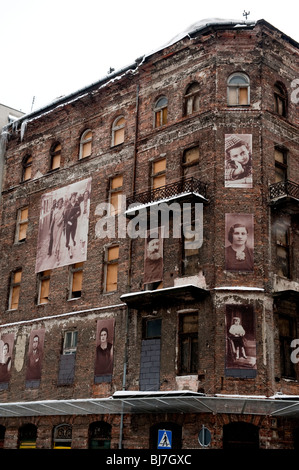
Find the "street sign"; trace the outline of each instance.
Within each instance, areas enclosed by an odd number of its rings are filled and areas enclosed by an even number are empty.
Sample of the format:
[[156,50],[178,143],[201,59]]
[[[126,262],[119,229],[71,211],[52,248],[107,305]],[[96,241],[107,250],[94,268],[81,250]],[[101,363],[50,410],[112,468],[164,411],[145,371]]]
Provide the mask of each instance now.
[[171,449],[172,447],[172,431],[166,430],[158,430],[158,449]]

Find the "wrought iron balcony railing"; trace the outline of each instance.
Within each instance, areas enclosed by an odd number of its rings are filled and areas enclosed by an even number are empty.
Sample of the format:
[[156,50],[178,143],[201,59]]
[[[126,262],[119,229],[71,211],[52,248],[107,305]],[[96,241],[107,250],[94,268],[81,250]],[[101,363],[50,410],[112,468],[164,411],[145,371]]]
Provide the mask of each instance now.
[[272,200],[281,197],[291,197],[299,200],[299,184],[296,183],[288,180],[286,180],[270,185],[269,188],[269,194],[270,200]]
[[178,181],[171,183],[155,189],[151,189],[140,193],[136,193],[128,197],[127,198],[127,207],[133,204],[143,205],[148,204],[159,201],[159,200],[170,199],[186,194],[195,194],[205,199],[206,199],[207,188],[207,184],[200,181],[192,177],[190,178],[182,179]]

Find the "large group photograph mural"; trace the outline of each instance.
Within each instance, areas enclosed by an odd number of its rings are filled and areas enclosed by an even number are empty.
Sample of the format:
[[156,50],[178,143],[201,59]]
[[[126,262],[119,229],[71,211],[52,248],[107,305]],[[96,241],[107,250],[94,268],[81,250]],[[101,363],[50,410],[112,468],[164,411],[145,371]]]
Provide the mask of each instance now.
[[226,375],[254,377],[256,374],[256,342],[254,308],[250,305],[226,305],[226,315],[225,319],[226,327]]
[[252,134],[225,134],[225,187],[246,188],[252,188]]
[[36,264],[36,273],[75,263],[86,261],[87,257],[87,243],[90,205],[91,177],[43,195],[41,201]]
[[254,220],[252,214],[237,214],[234,213],[225,215],[226,232],[225,243],[225,269],[228,271],[253,271],[254,265]]

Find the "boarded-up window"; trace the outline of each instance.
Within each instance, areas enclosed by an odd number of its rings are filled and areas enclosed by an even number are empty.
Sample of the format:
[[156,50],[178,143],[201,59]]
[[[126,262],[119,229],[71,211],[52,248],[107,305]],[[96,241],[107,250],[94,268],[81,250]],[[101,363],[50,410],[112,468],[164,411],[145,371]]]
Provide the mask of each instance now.
[[87,130],[82,134],[80,142],[80,148],[79,159],[85,158],[91,155],[92,143],[92,134],[91,130]]
[[61,159],[61,144],[55,144],[51,151],[51,167],[50,165],[51,170],[54,170],[59,168],[60,167]]
[[277,275],[288,278],[290,277],[290,257],[289,234],[290,229],[288,225],[284,224],[278,224],[276,228],[276,242],[277,264]]
[[105,292],[109,292],[117,290],[118,270],[119,247],[120,246],[112,246],[114,247],[109,247],[107,250],[106,257],[107,255],[106,264],[106,281]]
[[10,299],[9,305],[9,309],[18,309],[19,304],[20,288],[22,275],[22,271],[23,270],[19,269],[12,274],[11,282]]
[[283,149],[277,148],[275,148],[275,182],[279,182],[287,180],[287,151]]
[[120,144],[124,142],[125,130],[125,118],[123,117],[119,117],[113,122],[112,131],[112,146],[115,146]]
[[50,281],[51,270],[46,270],[48,271],[41,272],[39,275],[39,284],[40,282],[39,289],[39,302],[37,303],[41,304],[48,303],[49,301]]
[[122,174],[117,176],[110,179],[110,205],[111,203],[110,211],[110,215],[116,215],[120,213],[121,212],[122,192],[123,178]]
[[234,106],[249,105],[250,101],[250,92],[249,79],[247,75],[242,73],[235,73],[229,77],[227,84],[227,98],[229,106]]
[[166,180],[166,159],[162,159],[155,162],[153,162],[152,171],[152,188],[155,189],[165,186]]
[[23,176],[22,180],[25,181],[31,179],[32,173],[32,156],[28,156],[24,159],[23,164]]
[[81,297],[82,290],[83,270],[83,262],[79,263],[77,263],[72,266],[71,267],[71,281],[70,298],[77,298]]
[[166,124],[167,122],[167,115],[168,111],[167,110],[168,102],[166,97],[161,97],[157,102],[155,106],[154,112],[155,114],[155,124],[154,122],[155,127],[159,127]]
[[24,207],[26,208],[19,209],[18,214],[17,222],[16,235],[15,241],[18,242],[24,241],[26,239],[28,224],[28,207]]
[[199,152],[199,148],[200,147],[196,146],[194,147],[186,150],[183,155],[183,173],[185,178],[192,177],[192,176],[197,177],[198,175]]

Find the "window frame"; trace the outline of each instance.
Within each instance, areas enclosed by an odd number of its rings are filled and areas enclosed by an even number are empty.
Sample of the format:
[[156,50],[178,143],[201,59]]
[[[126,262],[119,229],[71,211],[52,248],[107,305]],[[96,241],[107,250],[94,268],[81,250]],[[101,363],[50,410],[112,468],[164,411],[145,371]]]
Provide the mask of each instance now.
[[[70,265],[69,270],[70,281],[69,286],[70,284],[68,300],[73,300],[78,299],[82,297],[83,274],[84,266],[84,262],[80,262]],[[74,277],[79,273],[81,273],[81,279],[79,279],[79,283],[81,284],[81,290],[73,290],[74,284]],[[78,296],[73,294],[78,293]]]
[[[183,313],[179,314],[178,323],[178,360],[178,371],[179,375],[194,375],[198,374],[199,362],[199,356],[198,358],[199,350],[198,321],[198,311],[191,311],[193,312]],[[197,318],[197,327],[196,331],[188,332],[184,331],[184,322],[188,316],[190,317],[192,316]],[[183,345],[187,339],[188,355],[187,362],[187,366],[182,362],[184,362],[182,358],[184,349]],[[193,370],[192,366],[195,360],[195,370]],[[195,353],[192,348],[195,344]],[[194,354],[197,356],[194,359]]]
[[[26,206],[19,208],[17,212],[17,217],[15,235],[15,244],[22,243],[26,242],[27,237],[27,233],[29,221],[28,214],[29,210],[29,206]],[[22,213],[27,210],[27,218],[23,219],[22,218]],[[25,237],[21,238],[20,237],[20,233],[23,231],[21,230],[25,230]],[[21,228],[24,224],[25,225],[25,229]]]
[[[288,177],[288,150],[284,148],[277,146],[275,146],[274,151],[275,175],[275,182],[287,181]],[[284,179],[279,179],[276,177],[280,174],[277,172],[284,173]],[[280,153],[282,156],[282,162],[278,159],[276,157],[277,153]]]
[[[287,115],[287,111],[288,105],[287,92],[284,85],[280,82],[276,82],[274,85],[273,89],[274,99],[274,112],[278,115],[284,117],[288,116]],[[282,109],[279,108],[282,107]]]
[[[10,278],[10,284],[9,299],[8,310],[18,310],[19,306],[22,277],[22,268],[17,268],[11,273]],[[19,290],[18,291],[17,298],[17,306],[13,308],[12,306],[13,294],[15,289]],[[16,282],[15,278],[18,273],[20,274],[20,280]]]
[[[37,301],[38,305],[43,305],[49,303],[50,283],[51,274],[51,270],[45,270],[47,271],[43,271],[38,274],[38,299]],[[46,291],[48,295],[46,296],[41,297],[42,292],[44,284],[45,285],[47,285]],[[42,299],[46,299],[43,302]]]
[[[126,120],[124,115],[118,115],[114,120],[112,124],[111,133],[111,146],[114,147],[123,144],[125,140],[125,132]],[[121,136],[120,141],[119,141],[115,138],[120,134]],[[120,124],[119,125],[119,121],[124,121]]]
[[[76,330],[68,330],[64,332],[63,338],[62,355],[75,355],[77,350],[78,340],[78,331]],[[70,336],[71,337],[70,344],[71,344],[68,348],[67,344],[68,340],[66,339]]]
[[[246,72],[235,72],[231,74],[230,75],[227,80],[227,106],[232,107],[239,107],[250,106],[250,79]],[[240,89],[247,89],[247,102],[245,103],[240,103]],[[234,84],[230,83],[234,78],[239,77],[243,78],[245,83],[238,83]],[[233,89],[236,94],[236,102],[235,104],[231,98],[233,98]]]
[[[198,81],[194,81],[188,85],[185,92],[184,99],[184,116],[189,116],[199,111],[200,107],[200,101],[199,103],[200,95],[200,87]],[[194,88],[197,87],[194,91],[192,89]]]
[[[32,170],[33,158],[31,154],[27,154],[23,159],[22,164],[22,177],[21,181],[24,182],[26,182],[32,179]],[[27,172],[28,168],[31,170],[29,170],[30,174],[29,177],[25,177]]]
[[[79,152],[79,160],[81,160],[90,157],[92,154],[92,143],[93,139],[92,130],[90,129],[86,129],[81,135],[80,139]],[[90,153],[84,155],[84,150],[87,145],[89,145],[90,143]],[[90,137],[89,135],[90,133]]]
[[[62,147],[60,142],[58,141],[57,141],[51,146],[50,153],[50,166],[49,171],[56,171],[60,169],[61,167],[61,151]],[[57,167],[55,162],[57,157],[58,157],[59,164]]]
[[[105,257],[104,264],[105,268],[104,279],[104,293],[109,293],[116,292],[118,289],[118,285],[119,263],[119,248],[120,248],[119,244],[112,244],[114,245],[107,246],[105,250]],[[115,289],[108,289],[108,283],[109,271],[111,271],[113,266],[116,266],[116,282],[112,283],[111,284],[111,285],[115,285]],[[114,249],[118,247],[118,257],[109,260],[109,251]]]
[[[151,170],[151,189],[153,190],[158,189],[166,185],[166,174],[167,160],[165,156],[164,158],[160,158],[152,161]],[[163,169],[156,172],[155,171],[155,165],[160,163],[165,161],[165,165]],[[157,187],[155,184],[155,181],[160,178],[164,178],[164,183],[160,185],[160,183]]]
[[[278,325],[279,347],[280,369],[281,377],[291,379],[296,379],[296,369],[290,358],[292,350],[291,345],[292,340],[298,336],[298,333],[296,317],[285,313],[278,313]],[[287,320],[289,324],[288,327],[289,335],[286,336],[282,334],[280,320]]]
[[167,97],[163,95],[156,100],[154,108],[154,128],[158,128],[163,126],[167,124],[168,120],[168,101]]
[[[118,215],[121,213],[122,207],[122,197],[118,198],[123,194],[123,176],[124,175],[120,174],[114,176],[109,179],[109,212],[110,210],[109,215],[113,216]],[[119,186],[113,187],[113,181],[117,180],[118,178],[122,178],[121,184],[122,182],[121,186]],[[118,194],[117,201],[117,207],[115,207],[112,201],[116,194],[117,196]]]

